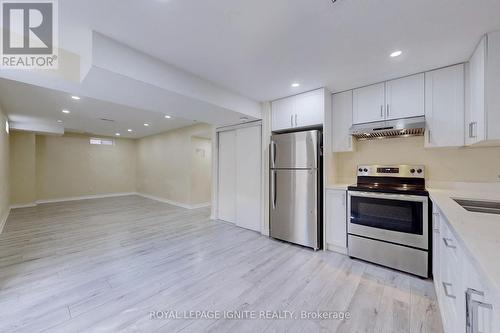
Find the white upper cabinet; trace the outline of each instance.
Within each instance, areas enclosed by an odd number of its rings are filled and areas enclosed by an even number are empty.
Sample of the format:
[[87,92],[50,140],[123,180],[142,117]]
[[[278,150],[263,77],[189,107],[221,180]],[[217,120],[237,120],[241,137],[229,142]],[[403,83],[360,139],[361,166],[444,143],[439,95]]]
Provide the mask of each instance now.
[[285,98],[272,102],[272,130],[277,131],[287,129],[293,127],[294,123],[293,124],[293,119],[295,112],[295,106],[292,99],[288,98]]
[[325,98],[324,89],[320,89],[298,95],[294,97],[295,101],[295,116],[294,114],[295,127],[307,127],[319,125],[322,125],[324,121],[325,105]]
[[353,123],[358,124],[371,122],[382,121],[385,119],[385,83],[377,84],[356,89],[353,92]]
[[467,100],[465,120],[465,141],[467,145],[479,143],[500,143],[500,94],[498,93],[500,90],[500,30],[484,36],[474,52],[468,64],[467,83]]
[[278,131],[296,128],[302,128],[306,127],[319,126],[323,125],[326,105],[325,100],[326,89],[320,89],[278,100],[271,103],[272,113],[272,131]]
[[458,147],[464,145],[464,123],[465,101],[465,71],[464,64],[457,65],[432,71],[425,73],[425,114],[426,120],[425,147],[429,148],[438,147]]
[[386,82],[386,114],[385,118],[388,120],[413,117],[424,115],[424,73],[414,75]]
[[414,75],[353,90],[353,123],[358,124],[420,116],[424,116],[424,86],[425,88],[424,73]]
[[349,130],[352,125],[353,109],[353,90],[335,94],[332,95],[332,148],[333,152],[346,152],[353,151],[353,137],[349,134]]

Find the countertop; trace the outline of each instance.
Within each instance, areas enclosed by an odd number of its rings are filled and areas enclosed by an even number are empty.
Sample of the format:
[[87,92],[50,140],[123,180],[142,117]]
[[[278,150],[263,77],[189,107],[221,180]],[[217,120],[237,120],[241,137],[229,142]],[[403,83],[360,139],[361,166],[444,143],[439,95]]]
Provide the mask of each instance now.
[[436,206],[437,205],[448,222],[451,230],[455,235],[458,242],[460,242],[465,253],[476,265],[477,269],[486,276],[490,285],[495,288],[497,293],[500,294],[500,215],[470,212],[466,210],[456,203],[452,198],[488,200],[500,201],[500,191],[486,191],[480,192],[476,190],[451,190],[429,189],[430,197]]

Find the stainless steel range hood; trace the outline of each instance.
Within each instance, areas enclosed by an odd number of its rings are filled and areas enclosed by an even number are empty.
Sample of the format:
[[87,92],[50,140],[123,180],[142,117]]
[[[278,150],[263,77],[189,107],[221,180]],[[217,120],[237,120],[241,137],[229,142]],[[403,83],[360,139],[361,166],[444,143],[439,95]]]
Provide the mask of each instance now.
[[425,130],[425,116],[417,117],[400,119],[385,121],[353,125],[350,129],[350,134],[360,140],[366,140],[380,138],[382,138],[416,136],[423,135]]

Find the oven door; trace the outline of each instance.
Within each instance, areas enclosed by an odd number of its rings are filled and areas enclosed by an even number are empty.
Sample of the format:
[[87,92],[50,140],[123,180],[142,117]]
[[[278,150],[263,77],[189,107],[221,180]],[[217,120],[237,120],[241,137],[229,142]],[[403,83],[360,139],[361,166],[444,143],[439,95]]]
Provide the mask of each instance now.
[[424,196],[407,195],[367,192],[349,191],[348,209],[350,216],[348,227],[349,234],[380,240],[392,243],[404,245],[426,250],[428,249],[428,197]]

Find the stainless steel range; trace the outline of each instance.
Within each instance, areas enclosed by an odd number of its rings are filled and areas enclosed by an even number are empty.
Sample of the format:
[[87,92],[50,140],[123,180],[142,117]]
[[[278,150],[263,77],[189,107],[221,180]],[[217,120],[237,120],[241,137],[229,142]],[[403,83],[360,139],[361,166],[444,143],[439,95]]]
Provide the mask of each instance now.
[[428,193],[425,189],[425,170],[423,166],[400,165],[389,166],[373,165],[360,165],[357,171],[357,185],[349,186],[348,191],[349,198],[348,203],[349,220],[348,225],[348,252],[349,256],[358,258],[424,277],[429,277],[429,204]]

